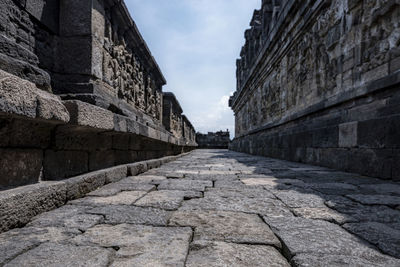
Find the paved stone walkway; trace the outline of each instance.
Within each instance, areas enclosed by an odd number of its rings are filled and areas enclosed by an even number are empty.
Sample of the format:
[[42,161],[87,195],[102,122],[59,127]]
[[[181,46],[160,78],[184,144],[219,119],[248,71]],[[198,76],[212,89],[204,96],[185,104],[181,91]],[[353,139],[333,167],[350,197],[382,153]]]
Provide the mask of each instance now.
[[324,168],[243,154],[222,150],[197,150],[187,156],[136,177],[129,177],[116,183],[107,185],[84,198],[73,201],[58,209],[39,215],[23,228],[9,231],[0,235],[0,265],[11,266],[269,266],[400,266],[400,184],[331,170]]

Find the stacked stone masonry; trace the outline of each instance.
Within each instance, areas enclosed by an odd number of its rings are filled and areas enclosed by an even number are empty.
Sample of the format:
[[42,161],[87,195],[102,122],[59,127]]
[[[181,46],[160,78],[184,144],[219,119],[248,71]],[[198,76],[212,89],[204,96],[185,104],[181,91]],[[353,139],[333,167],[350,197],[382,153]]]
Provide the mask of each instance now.
[[[0,189],[33,183],[43,180],[58,180],[109,167],[149,159],[178,154],[196,147],[194,128],[182,111],[177,101],[168,105],[172,110],[180,109],[180,113],[173,113],[173,128],[165,127],[162,87],[166,82],[156,62],[140,34],[123,1],[105,0],[54,0],[0,0],[0,155]],[[180,127],[174,127],[177,121]]]
[[237,64],[237,90],[229,101],[235,115],[235,138],[231,145],[231,149],[238,151],[319,165],[389,179],[400,179],[400,89],[400,1],[338,0],[309,0],[305,1],[289,0],[263,0],[261,9],[255,11],[251,23],[251,28],[245,32],[246,41]]
[[230,139],[230,134],[228,130],[226,132],[222,131],[216,132],[208,132],[207,134],[197,133],[196,136],[196,144],[197,142],[199,148],[201,148],[206,149],[204,148],[210,149],[214,148],[215,149],[226,149],[229,147]]

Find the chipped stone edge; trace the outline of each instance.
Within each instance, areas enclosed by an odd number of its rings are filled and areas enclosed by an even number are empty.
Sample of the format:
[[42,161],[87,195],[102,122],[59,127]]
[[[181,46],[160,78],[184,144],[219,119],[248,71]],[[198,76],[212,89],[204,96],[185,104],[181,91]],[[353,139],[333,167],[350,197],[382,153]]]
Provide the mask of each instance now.
[[[118,166],[89,173],[57,182],[44,181],[40,183],[24,186],[13,189],[2,191],[0,195],[0,233],[8,231],[14,228],[21,227],[29,222],[33,217],[61,206],[65,205],[68,201],[84,197],[88,193],[93,191],[106,184],[116,182],[130,176],[134,176],[145,172],[151,169],[159,167],[164,164],[178,159],[191,153],[192,152],[182,153],[182,154],[128,164]],[[52,205],[43,205],[43,201],[47,201],[53,197],[55,188],[63,191],[60,198]],[[28,205],[25,203],[31,203]]]

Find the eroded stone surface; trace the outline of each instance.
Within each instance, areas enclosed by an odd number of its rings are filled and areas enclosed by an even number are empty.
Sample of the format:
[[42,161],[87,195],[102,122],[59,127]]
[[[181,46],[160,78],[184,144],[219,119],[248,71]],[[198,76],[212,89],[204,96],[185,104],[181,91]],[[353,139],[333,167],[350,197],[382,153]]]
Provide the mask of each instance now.
[[51,243],[45,243],[17,257],[4,266],[48,266],[52,267],[65,266],[102,266],[106,267],[111,259],[113,254],[113,250],[98,247],[88,246],[80,246]]
[[115,205],[111,208],[106,206],[102,207],[95,208],[87,212],[93,214],[99,214],[105,216],[105,222],[108,224],[119,224],[123,223],[140,224],[159,225],[161,226],[166,225],[168,220],[170,216],[170,212],[159,209],[132,206],[120,205]]
[[137,206],[150,207],[159,208],[167,210],[175,210],[179,208],[186,195],[191,196],[195,195],[189,191],[166,190],[160,190],[158,191],[154,191],[149,193],[134,204]]
[[241,266],[245,267],[252,266],[272,266],[277,267],[286,266],[290,266],[284,257],[274,248],[269,246],[249,245],[220,242],[196,241],[191,244],[186,266],[191,267],[197,267],[202,266],[206,267],[211,266]]
[[236,212],[216,211],[178,211],[173,213],[169,224],[175,226],[186,226],[195,227],[194,240],[208,240],[232,242],[237,243],[273,245],[277,247],[281,246],[279,241],[268,226],[263,222],[259,216],[255,215]]
[[90,206],[91,205],[95,206],[104,205],[131,205],[136,202],[136,200],[142,197],[148,192],[144,191],[125,191],[123,192],[116,194],[118,195],[103,197],[87,197],[80,199],[74,200],[69,202],[69,204],[78,205],[86,205]]
[[99,225],[90,229],[84,234],[73,239],[73,243],[81,245],[95,245],[105,247],[118,247],[119,249],[116,253],[116,258],[111,266],[184,266],[187,251],[192,232],[191,228],[185,227],[156,227],[140,225],[119,224],[114,226],[106,225]]
[[200,191],[205,191],[206,186],[207,187],[212,187],[213,185],[211,181],[190,180],[182,180],[170,179],[161,182],[158,187],[159,190],[184,190],[191,191],[189,190]]

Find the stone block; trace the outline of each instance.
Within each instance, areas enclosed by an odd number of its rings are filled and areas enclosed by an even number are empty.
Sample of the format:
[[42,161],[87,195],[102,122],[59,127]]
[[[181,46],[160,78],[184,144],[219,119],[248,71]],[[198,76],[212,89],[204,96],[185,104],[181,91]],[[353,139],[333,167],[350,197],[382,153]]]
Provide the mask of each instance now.
[[128,176],[133,176],[146,172],[148,170],[147,163],[145,162],[139,162],[135,163],[127,165],[128,171]]
[[338,126],[333,126],[329,127],[324,127],[317,129],[313,130],[312,133],[313,147],[320,148],[334,148],[338,147],[338,143],[339,135]]
[[92,7],[93,1],[91,0],[84,1],[78,0],[60,0],[60,34],[63,36],[77,36],[90,35],[92,32]]
[[392,149],[354,149],[349,152],[348,165],[347,170],[351,172],[361,173],[361,174],[374,177],[378,177],[386,179],[390,179],[392,175],[392,161],[393,163],[392,154]]
[[67,110],[61,102],[59,97],[56,96],[39,89],[32,83],[28,81],[0,70],[0,114],[11,116],[16,115],[23,116],[29,118],[34,118],[48,120],[49,122],[62,123],[68,122],[70,118]]
[[32,217],[36,216],[36,215],[56,208],[65,204],[66,200],[66,185],[61,182],[45,182],[38,184],[25,186],[5,191],[0,194],[0,233],[16,227],[21,227],[30,221]]
[[114,152],[115,160],[114,165],[118,165],[127,164],[134,162],[138,160],[138,155],[136,151],[129,151],[115,150]]
[[130,136],[125,134],[126,135],[119,134],[113,136],[113,144],[112,148],[114,149],[121,150],[128,150],[130,146]]
[[362,74],[361,77],[363,82],[365,83],[377,80],[384,77],[389,75],[389,65],[390,64],[386,63],[382,65]]
[[45,151],[43,167],[44,165],[44,180],[59,180],[81,174],[89,171],[88,166],[88,153],[81,151],[59,151],[47,150]]
[[399,70],[400,68],[400,57],[398,57],[393,59],[390,61],[389,70],[390,68],[390,73],[393,73]]
[[0,147],[12,147],[19,148],[17,147],[32,148],[44,148],[48,147],[51,143],[51,135],[53,130],[56,126],[52,124],[46,124],[46,123],[28,120],[6,119],[0,119]]
[[71,117],[70,122],[72,124],[80,126],[84,126],[100,130],[114,130],[114,125],[113,114],[112,112],[96,106],[83,102],[75,100],[68,100],[63,102],[69,112]]
[[400,139],[398,138],[400,133],[400,116],[392,116],[390,117],[382,118],[363,121],[359,122],[358,141],[360,147],[369,148],[400,148]]
[[393,155],[392,172],[392,179],[398,181],[400,181],[400,149],[394,149],[393,151]]
[[95,151],[89,152],[89,171],[93,171],[114,166],[115,161],[115,157],[114,153],[111,149],[110,151]]
[[162,160],[160,159],[154,159],[152,160],[148,160],[147,163],[148,169],[152,169],[160,167],[162,164]]
[[59,55],[58,59],[56,63],[56,71],[63,74],[69,74],[92,75],[92,64],[91,59],[92,53],[92,37],[83,36],[81,37],[62,37],[58,45]]
[[97,189],[105,184],[106,178],[106,172],[102,171],[98,171],[86,174],[76,177],[65,180],[65,182],[67,189],[66,196],[67,200],[72,200],[83,197],[88,193]]
[[26,11],[34,17],[53,32],[53,33],[58,34],[59,28],[59,1],[37,0],[26,0]]
[[339,125],[339,147],[353,147],[357,146],[358,126],[358,122],[351,122],[347,123],[344,123]]
[[127,177],[128,173],[128,169],[127,165],[120,165],[122,166],[118,166],[111,168],[103,170],[104,173],[105,171],[105,183],[113,183],[121,180],[122,179]]
[[18,149],[0,149],[0,186],[4,187],[13,186],[17,186],[29,184],[38,182],[40,178],[43,158],[43,152],[40,150]]

